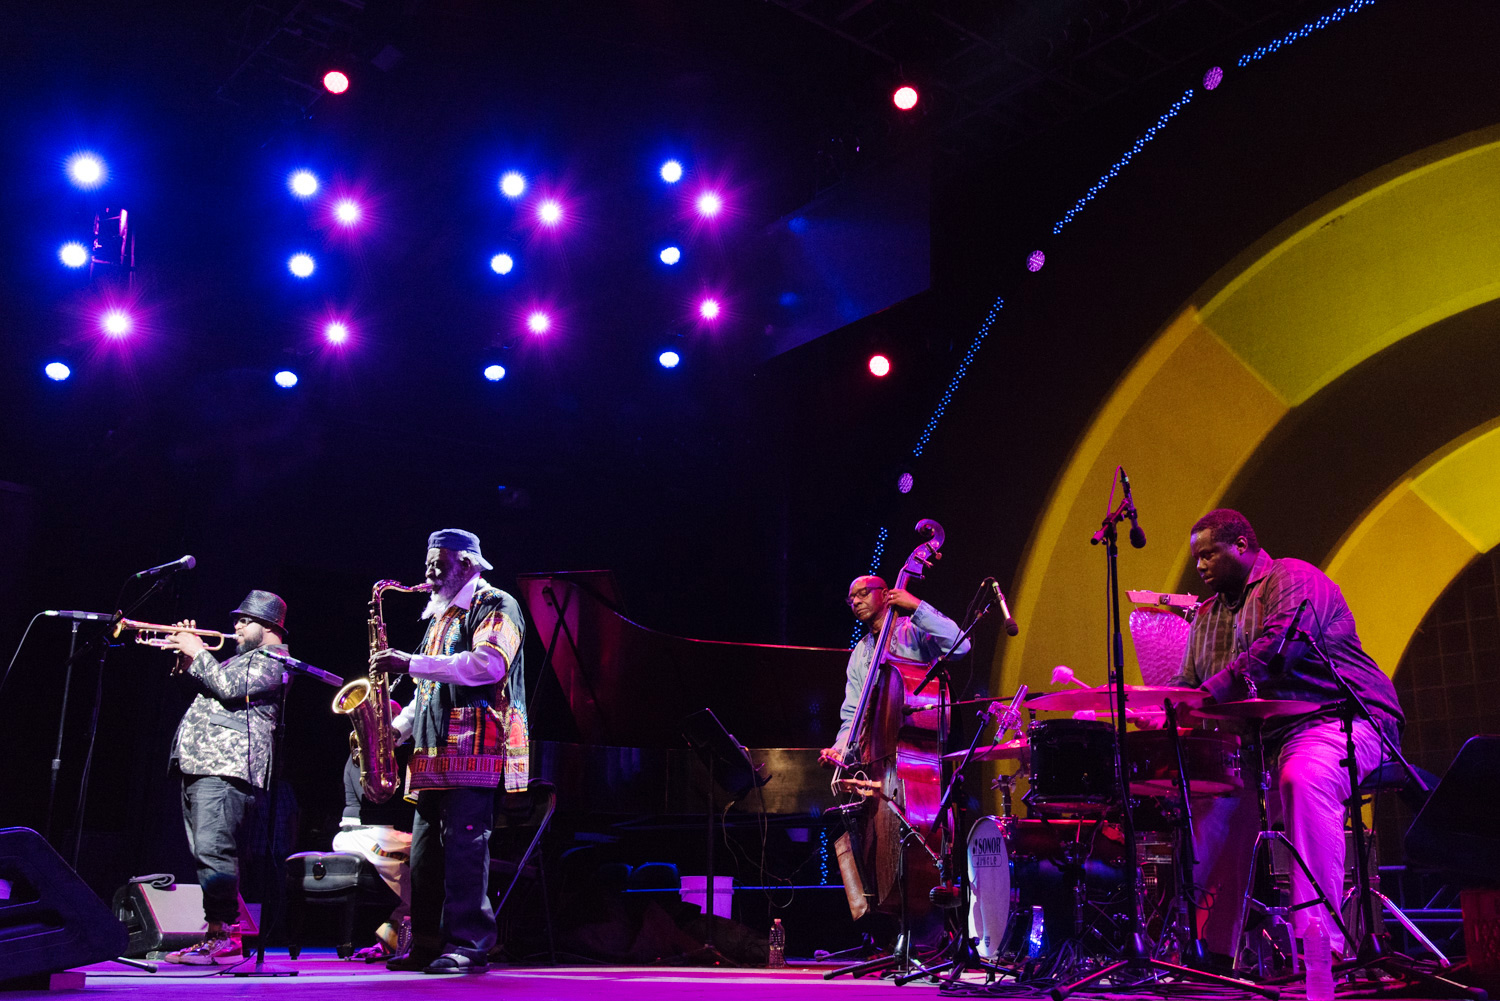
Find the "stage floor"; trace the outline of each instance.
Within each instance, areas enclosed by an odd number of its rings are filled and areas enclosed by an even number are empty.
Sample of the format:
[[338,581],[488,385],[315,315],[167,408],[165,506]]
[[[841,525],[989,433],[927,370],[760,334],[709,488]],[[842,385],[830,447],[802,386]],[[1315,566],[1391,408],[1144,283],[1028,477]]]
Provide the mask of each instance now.
[[[717,968],[588,966],[526,967],[493,966],[483,974],[444,977],[386,971],[383,965],[340,961],[332,950],[309,949],[293,962],[283,951],[267,956],[266,970],[297,972],[296,976],[249,977],[232,975],[227,968],[180,967],[162,963],[155,974],[111,963],[98,964],[57,975],[75,982],[54,982],[54,990],[12,991],[0,995],[7,999],[129,993],[137,1001],[182,1001],[193,991],[211,995],[213,1001],[332,1001],[346,999],[352,989],[362,996],[397,996],[409,999],[500,996],[528,1001],[701,1001],[810,1001],[819,996],[832,1001],[908,997],[934,999],[940,996],[937,985],[921,981],[899,988],[890,981],[875,978],[823,980],[834,963],[795,965],[783,970]],[[1187,1001],[1224,1001],[1255,998],[1251,993],[1213,989],[1199,990],[1177,984],[1166,993],[1148,987],[1080,992],[1078,996],[1125,1001],[1171,998]],[[1044,998],[1048,995],[1013,986],[1001,989],[1006,999]],[[1282,1001],[1302,1001],[1301,984],[1282,989]],[[981,988],[983,979],[975,976],[968,986]],[[254,970],[252,958],[236,970]],[[968,997],[985,997],[977,990]]]

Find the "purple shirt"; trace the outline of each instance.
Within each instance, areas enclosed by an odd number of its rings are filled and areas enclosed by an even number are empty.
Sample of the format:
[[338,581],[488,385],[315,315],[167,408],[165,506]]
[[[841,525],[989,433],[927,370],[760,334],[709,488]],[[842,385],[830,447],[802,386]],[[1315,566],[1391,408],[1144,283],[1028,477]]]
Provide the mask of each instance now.
[[1247,677],[1254,682],[1260,698],[1301,700],[1320,704],[1324,709],[1300,716],[1275,718],[1265,726],[1268,739],[1282,739],[1311,722],[1336,715],[1343,696],[1331,669],[1313,644],[1297,638],[1286,641],[1284,666],[1277,670],[1272,660],[1301,602],[1308,600],[1297,627],[1314,637],[1339,669],[1340,674],[1371,710],[1376,725],[1391,738],[1398,739],[1404,719],[1393,684],[1360,644],[1352,614],[1338,586],[1317,567],[1297,559],[1273,559],[1261,549],[1238,600],[1231,604],[1224,595],[1215,595],[1200,606],[1193,623],[1183,665],[1173,684],[1204,687],[1220,702],[1248,698]]

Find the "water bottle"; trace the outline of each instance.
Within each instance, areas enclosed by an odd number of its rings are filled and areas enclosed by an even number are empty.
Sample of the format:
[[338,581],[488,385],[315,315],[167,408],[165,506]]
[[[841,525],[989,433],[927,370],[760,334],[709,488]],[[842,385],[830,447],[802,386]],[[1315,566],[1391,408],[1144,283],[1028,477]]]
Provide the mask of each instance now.
[[1046,951],[1046,935],[1043,908],[1039,905],[1033,905],[1032,908],[1030,929],[1028,937],[1027,954],[1028,958],[1033,959],[1039,958]]
[[768,968],[777,969],[786,967],[785,950],[786,933],[781,918],[775,918],[769,933],[769,949]]
[[1306,1001],[1334,1001],[1334,986],[1330,937],[1320,917],[1312,916],[1308,922],[1303,939],[1306,974]]

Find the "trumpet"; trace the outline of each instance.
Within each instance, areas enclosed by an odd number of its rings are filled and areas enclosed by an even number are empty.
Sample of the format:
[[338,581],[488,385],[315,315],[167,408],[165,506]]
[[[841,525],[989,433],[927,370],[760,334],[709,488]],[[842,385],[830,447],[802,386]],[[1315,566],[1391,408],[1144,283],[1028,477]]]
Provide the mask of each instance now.
[[132,631],[136,632],[135,643],[163,648],[168,645],[171,634],[186,632],[202,637],[206,649],[215,650],[222,648],[224,641],[233,635],[212,630],[150,623],[126,618],[122,618],[114,627],[113,636],[118,639],[124,631]]

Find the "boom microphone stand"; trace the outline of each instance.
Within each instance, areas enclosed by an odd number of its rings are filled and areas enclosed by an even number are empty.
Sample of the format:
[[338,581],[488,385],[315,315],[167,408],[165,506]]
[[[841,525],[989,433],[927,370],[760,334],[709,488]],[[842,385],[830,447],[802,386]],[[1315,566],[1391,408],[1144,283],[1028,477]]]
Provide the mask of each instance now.
[[1140,878],[1139,862],[1123,751],[1127,729],[1124,645],[1121,624],[1118,578],[1118,524],[1127,518],[1132,522],[1131,539],[1136,549],[1144,545],[1146,539],[1136,523],[1137,514],[1123,469],[1118,472],[1126,485],[1122,501],[1107,514],[1099,530],[1092,537],[1093,544],[1105,544],[1111,637],[1111,682],[1114,688],[1116,735],[1114,750],[1124,838],[1126,884],[1131,898],[1130,920],[1122,959],[1104,967],[1075,982],[1054,988],[1049,994],[1053,1001],[1063,1001],[1080,989],[1107,979],[1114,990],[1134,990],[1140,982],[1165,974],[1194,981],[1249,991],[1271,999],[1279,998],[1280,990],[1153,959],[1146,937],[1144,910],[1139,890]]

